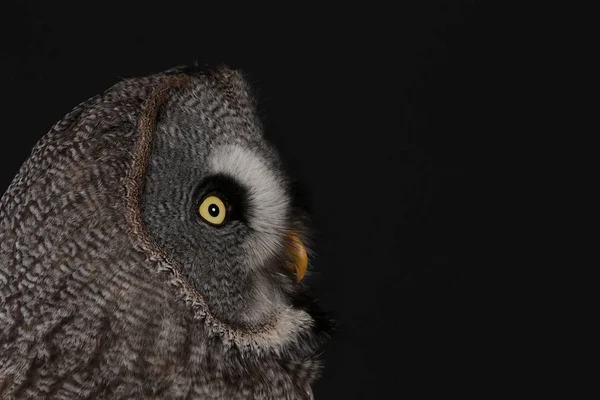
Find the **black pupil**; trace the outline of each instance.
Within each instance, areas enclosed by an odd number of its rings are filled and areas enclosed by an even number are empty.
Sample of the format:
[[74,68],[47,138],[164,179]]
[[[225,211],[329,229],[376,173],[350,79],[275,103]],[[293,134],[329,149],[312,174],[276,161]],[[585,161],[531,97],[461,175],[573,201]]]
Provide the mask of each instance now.
[[213,217],[217,217],[219,214],[220,210],[218,206],[214,204],[210,204],[212,205],[209,205],[208,210],[209,214]]

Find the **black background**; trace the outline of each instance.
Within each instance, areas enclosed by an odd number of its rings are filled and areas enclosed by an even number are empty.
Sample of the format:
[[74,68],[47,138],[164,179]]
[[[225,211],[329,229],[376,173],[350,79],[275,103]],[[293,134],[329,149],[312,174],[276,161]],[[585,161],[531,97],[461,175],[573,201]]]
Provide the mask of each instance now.
[[434,393],[456,395],[494,393],[495,387],[482,388],[476,383],[487,382],[495,343],[487,339],[490,327],[483,322],[490,312],[481,298],[491,286],[480,270],[490,268],[492,255],[482,259],[490,218],[484,185],[493,179],[486,169],[495,147],[500,144],[503,113],[498,100],[505,89],[507,66],[502,39],[507,27],[496,24],[500,10],[485,9],[475,2],[413,0],[383,9],[361,5],[329,9],[323,5],[289,4],[263,9],[212,10],[203,3],[97,2],[3,2],[1,82],[2,129],[0,190],[4,191],[37,140],[73,107],[125,77],[151,74],[177,65],[193,63],[225,64],[243,70],[257,90],[268,136],[275,142],[304,193],[303,200],[312,213],[317,233],[313,275],[308,278],[324,308],[332,312],[340,327],[322,355],[326,367],[314,390],[316,399],[412,398]]

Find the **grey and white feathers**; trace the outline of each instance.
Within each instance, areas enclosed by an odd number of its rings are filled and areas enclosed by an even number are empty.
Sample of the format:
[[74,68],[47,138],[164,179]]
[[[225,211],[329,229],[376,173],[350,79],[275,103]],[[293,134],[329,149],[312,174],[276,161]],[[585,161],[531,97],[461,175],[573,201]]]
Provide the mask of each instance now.
[[[289,237],[306,239],[304,221],[293,207],[289,182],[275,150],[266,142],[247,83],[238,72],[223,68],[214,70],[178,68],[148,77],[123,80],[102,94],[78,106],[41,139],[0,201],[0,399],[76,399],[310,399],[310,386],[321,370],[316,351],[328,336],[327,324],[304,286],[286,266],[294,262]],[[226,205],[227,223],[213,224],[198,214],[199,204],[210,195],[220,196]]]

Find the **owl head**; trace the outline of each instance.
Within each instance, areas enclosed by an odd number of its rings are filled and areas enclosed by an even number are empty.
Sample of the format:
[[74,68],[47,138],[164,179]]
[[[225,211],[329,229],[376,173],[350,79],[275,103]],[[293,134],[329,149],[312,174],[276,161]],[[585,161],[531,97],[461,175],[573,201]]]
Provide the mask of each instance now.
[[309,256],[306,219],[297,207],[288,175],[275,149],[265,138],[250,89],[241,73],[228,69],[175,68],[165,73],[124,80],[77,107],[40,140],[0,201],[0,354],[0,383],[0,396],[42,398],[52,389],[58,397],[137,398],[309,398],[310,386],[321,370],[316,355],[330,331],[331,321],[319,308],[305,285]]
[[160,248],[179,266],[185,280],[203,296],[210,313],[219,320],[234,327],[257,327],[267,324],[277,312],[302,305],[307,293],[303,281],[308,263],[306,218],[299,208],[295,207],[290,182],[276,150],[265,138],[250,88],[240,72],[224,68],[209,70],[205,69],[177,68],[168,73],[189,75],[193,83],[170,94],[157,111],[151,148],[148,154],[144,185],[140,193],[141,218],[149,234]]

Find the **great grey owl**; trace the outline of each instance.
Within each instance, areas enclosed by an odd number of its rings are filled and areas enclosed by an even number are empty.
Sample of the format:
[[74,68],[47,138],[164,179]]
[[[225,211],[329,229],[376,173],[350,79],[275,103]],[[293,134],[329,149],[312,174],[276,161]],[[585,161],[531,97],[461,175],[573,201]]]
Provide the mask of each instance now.
[[304,217],[294,205],[290,181],[279,155],[265,138],[251,87],[240,72],[227,68],[178,67],[150,76],[122,80],[103,93],[79,105],[38,142],[0,202],[0,399],[310,399],[312,382],[320,375],[319,349],[329,337],[330,319],[321,312],[302,279],[307,267],[307,230]]

